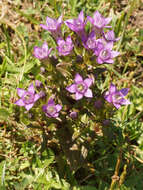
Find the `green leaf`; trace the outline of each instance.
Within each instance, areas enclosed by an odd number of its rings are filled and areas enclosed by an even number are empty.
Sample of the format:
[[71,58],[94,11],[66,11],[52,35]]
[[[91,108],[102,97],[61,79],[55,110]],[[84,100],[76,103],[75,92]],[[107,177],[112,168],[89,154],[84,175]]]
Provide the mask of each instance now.
[[86,115],[88,114],[84,114],[81,118],[81,122],[84,122],[82,123],[87,124],[89,120],[88,116]]

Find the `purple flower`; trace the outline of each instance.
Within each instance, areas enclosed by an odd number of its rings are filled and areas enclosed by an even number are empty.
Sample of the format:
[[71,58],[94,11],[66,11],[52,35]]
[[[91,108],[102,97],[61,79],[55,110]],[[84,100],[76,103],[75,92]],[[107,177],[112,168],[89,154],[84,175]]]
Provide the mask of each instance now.
[[40,98],[42,98],[46,96],[46,95],[44,91],[40,91],[39,94]]
[[43,75],[45,72],[45,68],[43,67],[41,67],[40,70]]
[[77,112],[73,111],[70,113],[70,117],[73,119],[77,118]]
[[128,88],[124,88],[119,91],[117,89],[115,85],[111,83],[109,90],[110,91],[107,91],[104,95],[104,97],[106,100],[107,101],[110,103],[111,103],[118,109],[119,109],[121,105],[126,105],[131,104],[129,103],[131,102],[123,97],[127,95],[129,90]]
[[82,98],[83,98],[83,96],[91,98],[93,97],[92,91],[88,88],[92,85],[93,81],[91,78],[86,78],[84,81],[82,77],[83,76],[81,76],[77,73],[74,80],[75,82],[75,83],[67,87],[66,90],[72,93],[75,93],[75,99],[78,100]]
[[46,18],[46,25],[42,24],[40,24],[41,27],[46,30],[50,31],[55,39],[57,39],[57,38],[62,36],[61,31],[61,25],[63,21],[62,20],[62,15],[56,20],[57,19],[53,19],[49,17]]
[[87,36],[89,37],[84,38],[86,37],[82,37],[82,41],[85,48],[89,50],[94,50],[97,46],[96,36],[94,31],[93,31]]
[[38,80],[35,80],[35,84],[36,88],[39,88],[43,86],[42,82]]
[[19,88],[17,88],[17,90],[18,96],[22,99],[17,100],[15,103],[16,105],[21,106],[23,106],[27,109],[25,110],[29,110],[33,107],[34,103],[42,96],[40,94],[36,94],[35,91],[33,83],[28,87],[28,90],[27,91],[23,89]]
[[109,31],[107,33],[103,33],[103,37],[104,37],[106,41],[111,42],[115,42],[119,40],[121,38],[115,38],[115,34],[113,30]]
[[70,54],[74,46],[72,42],[72,40],[70,36],[68,36],[66,40],[67,41],[65,41],[61,39],[60,38],[57,42],[58,46],[57,48],[60,56],[62,55],[65,56]]
[[46,42],[44,42],[42,46],[42,47],[35,46],[34,48],[34,52],[33,55],[40,60],[42,60],[48,58],[48,57],[51,52],[52,48],[48,49],[48,46]]
[[94,53],[97,57],[98,55],[97,59],[97,63],[101,64],[104,63],[109,63],[111,64],[115,61],[112,59],[119,55],[119,52],[115,51],[112,50],[113,44],[114,43],[108,43],[104,46],[100,41],[99,43],[100,45],[97,50],[96,49]]
[[105,26],[110,23],[111,19],[110,17],[106,18],[101,15],[98,11],[96,11],[93,16],[93,18],[89,16],[86,18],[92,23],[90,24],[94,24],[93,25],[97,30],[102,31],[102,29],[106,27],[107,28],[111,26]]
[[70,19],[65,21],[65,24],[72,30],[81,36],[82,35],[80,34],[85,35],[85,33],[84,29],[87,21],[84,21],[84,14],[82,10],[79,14],[77,19]]
[[46,115],[47,116],[51,118],[51,117],[55,118],[59,116],[59,112],[62,108],[63,107],[59,104],[55,105],[54,100],[51,98],[50,98],[47,104],[43,105],[42,108]]

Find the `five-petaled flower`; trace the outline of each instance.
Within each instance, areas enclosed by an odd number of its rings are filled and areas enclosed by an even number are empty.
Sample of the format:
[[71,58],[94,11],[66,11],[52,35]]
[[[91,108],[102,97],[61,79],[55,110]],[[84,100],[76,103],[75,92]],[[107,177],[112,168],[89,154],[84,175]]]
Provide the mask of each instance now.
[[43,107],[42,108],[46,115],[47,116],[51,118],[51,117],[55,118],[59,116],[59,112],[62,108],[63,107],[59,104],[55,105],[55,103],[53,99],[51,98],[50,98],[47,104],[43,105]]
[[69,35],[66,39],[66,41],[65,41],[61,39],[60,38],[57,42],[58,46],[57,47],[60,57],[61,55],[65,56],[70,54],[74,46],[72,40],[70,36]]
[[78,100],[82,98],[83,98],[83,96],[90,98],[94,97],[93,96],[91,89],[88,88],[92,85],[93,81],[92,78],[87,78],[83,80],[82,76],[77,73],[74,80],[75,82],[75,83],[67,87],[66,86],[66,90],[70,92],[71,93],[75,93],[75,99]]
[[84,16],[83,9],[79,14],[77,19],[69,19],[65,21],[65,23],[71,30],[75,32],[80,36],[85,36],[85,27],[87,20],[84,20]]
[[48,58],[48,57],[51,52],[52,48],[49,49],[47,44],[45,41],[42,46],[42,47],[35,46],[34,49],[33,55],[40,60],[44,60],[44,59]]
[[85,20],[84,22],[84,14],[82,10],[79,14],[77,19],[70,19],[65,21],[65,24],[72,30],[76,32],[80,32],[80,31],[84,30],[84,29],[86,22]]
[[101,64],[103,63],[107,63],[112,64],[114,62],[113,58],[114,58],[120,54],[119,52],[115,51],[112,50],[113,46],[113,43],[107,43],[104,45],[101,43],[103,40],[100,41],[99,39],[99,46],[97,45],[98,48],[94,51],[94,53],[97,57],[97,63]]
[[89,50],[93,50],[97,48],[97,43],[96,38],[95,31],[91,31],[93,32],[90,32],[88,36],[84,37],[83,35],[82,40],[82,41],[85,48]]
[[121,105],[126,105],[130,104],[130,101],[124,98],[128,93],[129,89],[128,88],[124,88],[120,90],[117,90],[116,86],[115,85],[111,83],[109,90],[110,91],[105,92],[104,96],[105,100],[109,102],[110,103],[111,103],[118,109],[119,109]]
[[41,94],[36,94],[35,91],[33,83],[31,84],[29,85],[31,86],[29,86],[27,91],[21,88],[17,88],[17,93],[20,98],[20,99],[15,102],[16,105],[21,106],[23,106],[27,109],[25,110],[30,110],[33,106],[36,101],[40,98],[41,98]]
[[46,30],[51,32],[51,33],[55,39],[60,38],[58,37],[62,37],[61,30],[61,24],[63,23],[62,16],[63,18],[62,14],[57,20],[55,19],[53,19],[49,17],[46,18],[46,25],[42,24],[40,24],[41,27]]
[[87,20],[89,20],[93,26],[98,30],[96,31],[102,32],[103,28],[107,28],[111,26],[105,26],[110,23],[111,19],[110,17],[106,18],[101,15],[98,11],[96,11],[93,16],[93,18],[89,16],[88,15]]

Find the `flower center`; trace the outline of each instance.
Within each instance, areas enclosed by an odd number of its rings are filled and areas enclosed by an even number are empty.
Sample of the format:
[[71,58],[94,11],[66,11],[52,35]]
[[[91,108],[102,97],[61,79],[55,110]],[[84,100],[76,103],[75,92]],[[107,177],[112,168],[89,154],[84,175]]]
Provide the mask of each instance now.
[[41,53],[41,54],[44,59],[47,55],[47,50],[44,48],[42,48]]
[[49,28],[53,30],[57,29],[56,28],[56,23],[53,21],[49,22],[51,23],[47,23],[48,27]]
[[82,92],[85,88],[86,87],[82,84],[78,84],[77,86],[77,90],[80,92]]
[[110,58],[110,52],[107,50],[103,50],[101,53],[101,57],[104,59],[106,59]]
[[47,109],[47,113],[50,114],[54,114],[52,113],[56,112],[55,107],[53,106],[48,106]]
[[62,48],[65,52],[68,48],[68,45],[66,44],[64,44]]
[[102,56],[105,57],[108,55],[108,51],[106,50],[105,49],[102,53]]
[[34,94],[31,94],[27,92],[24,96],[23,99],[23,101],[27,104],[33,103],[34,101]]
[[114,100],[118,103],[120,103],[122,101],[122,97],[118,94],[116,94],[112,97],[114,97]]
[[86,43],[87,43],[88,48],[92,49],[96,47],[96,41],[95,43],[94,39],[89,38]]

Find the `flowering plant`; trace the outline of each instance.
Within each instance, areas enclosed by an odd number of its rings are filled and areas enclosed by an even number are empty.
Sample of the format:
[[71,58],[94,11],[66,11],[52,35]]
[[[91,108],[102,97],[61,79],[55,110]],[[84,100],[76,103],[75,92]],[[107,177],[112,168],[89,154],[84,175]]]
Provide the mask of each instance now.
[[[82,131],[83,125],[84,123],[86,127],[92,126],[92,130],[97,127],[96,131],[100,131],[100,127],[103,128],[111,124],[110,119],[114,114],[114,112],[122,106],[130,104],[130,101],[124,98],[128,94],[129,88],[124,88],[118,91],[114,84],[105,82],[105,79],[108,72],[106,65],[113,64],[116,58],[120,53],[114,49],[114,44],[120,39],[115,37],[115,34],[111,26],[107,25],[112,21],[110,17],[105,18],[97,11],[93,14],[93,18],[89,16],[85,17],[83,11],[78,14],[78,18],[70,19],[63,21],[63,14],[57,20],[47,16],[46,25],[40,23],[40,27],[45,30],[49,31],[57,47],[48,47],[49,45],[45,38],[43,45],[39,47],[35,45],[33,54],[39,62],[41,68],[36,78],[41,80],[36,80],[36,81],[30,85],[27,91],[18,87],[17,91],[20,99],[15,102],[16,105],[25,107],[27,111],[30,111],[35,114],[40,121],[40,125],[48,127],[54,131],[58,131],[57,134],[53,133],[56,137],[62,140],[67,137],[68,131],[73,137],[77,131]],[[65,136],[61,139],[61,135],[65,134]],[[97,80],[102,77],[102,81]],[[109,84],[111,86],[107,92]],[[63,149],[64,146],[65,141],[62,145]],[[64,29],[61,27],[65,24]],[[110,81],[114,80],[111,77]]]

